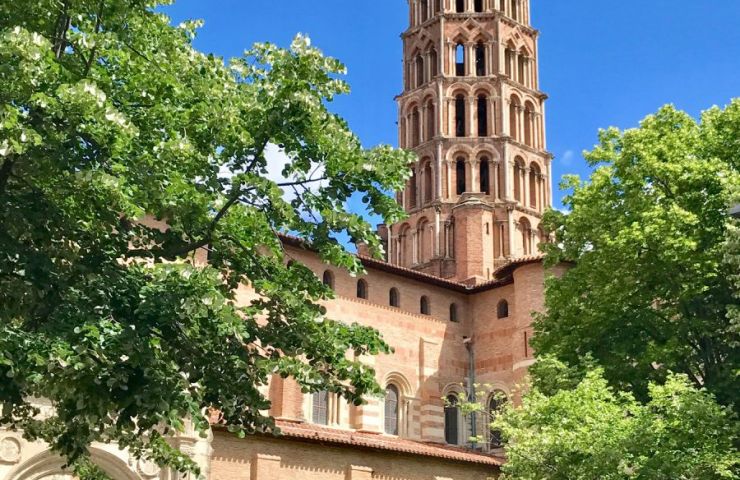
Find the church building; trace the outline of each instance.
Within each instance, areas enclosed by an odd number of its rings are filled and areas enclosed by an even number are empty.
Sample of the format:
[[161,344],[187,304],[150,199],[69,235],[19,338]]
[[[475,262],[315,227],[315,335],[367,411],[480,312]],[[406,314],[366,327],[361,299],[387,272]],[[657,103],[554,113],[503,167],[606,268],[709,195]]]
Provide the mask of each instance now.
[[[267,389],[282,436],[256,435],[241,440],[216,426],[208,439],[184,435],[179,446],[199,462],[206,480],[486,480],[497,478],[503,459],[498,433],[490,429],[485,418],[464,418],[456,404],[459,394],[467,395],[472,382],[491,385],[490,397],[477,399],[494,412],[502,398],[510,398],[534,361],[530,345],[532,313],[543,309],[544,282],[546,273],[537,245],[548,240],[539,222],[552,201],[552,157],[545,148],[545,94],[538,89],[538,32],[530,24],[530,0],[409,0],[409,27],[403,34],[403,90],[398,97],[399,146],[418,154],[410,181],[396,197],[409,215],[403,222],[378,228],[388,257],[380,261],[358,253],[368,272],[359,278],[325,264],[297,240],[285,237],[287,254],[308,266],[336,292],[336,299],[326,303],[329,318],[375,327],[396,351],[368,359],[386,395],[356,407],[330,393],[303,394],[294,380],[274,378]],[[28,444],[16,433],[0,431],[0,480],[72,480],[61,469],[61,461],[39,444]],[[113,446],[95,447],[94,458],[117,480],[175,480],[181,476],[135,460]],[[252,294],[245,290],[240,297],[247,301]]]

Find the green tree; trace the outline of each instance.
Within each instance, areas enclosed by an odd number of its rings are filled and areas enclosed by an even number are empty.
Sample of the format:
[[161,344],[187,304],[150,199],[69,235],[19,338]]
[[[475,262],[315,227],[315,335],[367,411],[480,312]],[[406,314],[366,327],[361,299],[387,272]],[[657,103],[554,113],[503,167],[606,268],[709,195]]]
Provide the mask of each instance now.
[[562,390],[549,397],[536,389],[525,394],[521,407],[507,407],[494,423],[494,428],[500,429],[507,442],[506,450],[508,461],[503,468],[505,479],[528,480],[631,480],[661,480],[678,479],[693,480],[736,479],[740,473],[740,456],[732,444],[740,439],[737,424],[729,407],[721,407],[709,392],[695,388],[684,375],[669,375],[665,385],[649,384],[647,404],[640,403],[632,394],[615,392],[609,387],[600,368],[586,374],[585,378],[572,390]]
[[595,169],[588,183],[568,176],[563,186],[573,191],[563,200],[570,213],[548,212],[546,222],[556,241],[545,246],[549,265],[564,261],[575,262],[562,277],[548,280],[546,298],[547,313],[538,317],[533,345],[540,355],[552,355],[584,373],[584,360],[603,366],[605,378],[619,390],[634,392],[638,399],[647,400],[650,381],[661,385],[671,371],[686,374],[696,387],[706,387],[724,405],[735,403],[740,386],[736,372],[740,366],[737,324],[733,325],[728,314],[737,301],[737,283],[732,281],[732,265],[725,260],[727,237],[738,233],[728,228],[730,193],[740,183],[740,100],[736,100],[724,109],[714,108],[704,113],[700,122],[668,105],[644,120],[638,128],[622,132],[614,128],[600,132],[600,143],[585,157]]
[[[409,155],[384,147],[365,150],[343,120],[326,109],[329,101],[349,90],[340,77],[345,68],[298,36],[287,51],[266,43],[229,62],[192,48],[197,22],[174,27],[157,9],[165,0],[41,0],[0,3],[0,379],[0,426],[24,429],[26,437],[47,441],[83,479],[104,476],[88,459],[91,441],[117,442],[137,455],[183,471],[197,468],[165,441],[190,419],[201,433],[208,429],[208,409],[218,409],[228,427],[240,434],[273,429],[273,421],[259,413],[270,405],[259,390],[272,374],[294,377],[306,391],[329,389],[356,403],[378,390],[372,369],[348,358],[389,351],[376,330],[327,320],[320,301],[332,295],[305,266],[288,262],[277,232],[289,232],[303,239],[325,261],[358,273],[362,267],[335,238],[342,232],[380,252],[380,242],[367,220],[346,211],[346,200],[358,194],[371,213],[396,222],[403,212],[385,192],[401,188],[408,176]],[[279,145],[289,159],[283,170],[284,183],[269,180],[267,149]],[[49,398],[55,407],[53,417],[41,419],[26,399]],[[237,305],[234,294],[240,285],[250,285],[261,297],[248,305]],[[208,251],[208,267],[192,262],[195,253]],[[147,215],[165,222],[166,229],[139,221]]]

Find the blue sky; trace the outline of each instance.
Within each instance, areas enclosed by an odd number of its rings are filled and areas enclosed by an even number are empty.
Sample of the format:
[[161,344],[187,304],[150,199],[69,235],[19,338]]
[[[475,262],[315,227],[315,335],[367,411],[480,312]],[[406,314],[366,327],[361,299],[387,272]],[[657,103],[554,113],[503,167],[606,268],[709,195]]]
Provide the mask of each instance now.
[[[540,32],[540,69],[541,87],[550,97],[547,106],[548,149],[556,156],[554,163],[555,184],[565,173],[589,174],[580,152],[593,146],[599,128],[614,126],[628,129],[666,103],[672,103],[694,115],[713,105],[724,105],[740,94],[740,0],[531,0],[533,24]],[[165,10],[176,21],[198,18],[206,22],[195,43],[198,49],[226,57],[238,56],[253,43],[269,41],[286,47],[297,32],[305,33],[328,55],[339,58],[347,65],[353,94],[336,100],[330,108],[345,117],[366,146],[397,143],[395,95],[401,92],[402,58],[400,34],[407,26],[407,0],[178,0]],[[555,205],[560,205],[561,193],[556,192]]]

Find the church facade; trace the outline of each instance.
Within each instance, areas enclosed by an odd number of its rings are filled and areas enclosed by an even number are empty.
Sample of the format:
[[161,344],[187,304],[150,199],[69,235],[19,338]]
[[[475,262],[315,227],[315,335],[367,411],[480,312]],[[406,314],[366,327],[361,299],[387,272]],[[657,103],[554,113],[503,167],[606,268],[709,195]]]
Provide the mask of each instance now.
[[[284,435],[278,437],[257,435],[241,440],[215,426],[209,439],[183,434],[179,446],[199,462],[206,480],[485,480],[497,477],[502,460],[497,432],[491,431],[485,418],[464,418],[454,403],[474,383],[490,385],[490,393],[477,400],[493,410],[502,396],[510,399],[534,359],[530,344],[533,312],[542,310],[545,276],[554,273],[545,271],[537,245],[548,240],[539,224],[543,213],[552,204],[551,157],[545,146],[545,95],[538,90],[538,33],[530,24],[530,0],[409,0],[409,29],[402,35],[404,58],[404,90],[397,98],[399,110],[399,146],[418,153],[413,176],[397,198],[409,215],[405,221],[378,229],[386,247],[387,259],[377,260],[358,253],[368,272],[360,278],[324,264],[297,240],[284,238],[288,256],[305,264],[336,291],[336,299],[326,303],[329,318],[368,325],[380,330],[395,353],[366,359],[375,369],[385,396],[355,407],[329,393],[304,394],[293,380],[274,378],[265,389],[273,403],[270,411]],[[0,431],[0,480],[72,480],[61,469],[62,462],[40,444],[28,444],[17,433]],[[96,446],[92,456],[117,480],[174,480],[182,477],[131,457],[113,446]],[[254,293],[244,288],[239,297],[248,302]],[[470,443],[472,435],[482,440]]]

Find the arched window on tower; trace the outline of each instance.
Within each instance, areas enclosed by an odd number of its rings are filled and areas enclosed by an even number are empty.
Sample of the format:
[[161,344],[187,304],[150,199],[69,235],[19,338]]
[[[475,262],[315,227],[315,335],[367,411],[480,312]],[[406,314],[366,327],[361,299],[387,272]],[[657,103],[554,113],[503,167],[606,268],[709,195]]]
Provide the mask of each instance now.
[[510,130],[509,135],[515,140],[520,141],[519,121],[519,117],[521,108],[521,103],[518,97],[512,96],[510,103],[509,113],[510,119]]
[[400,397],[398,388],[394,385],[388,385],[385,392],[384,411],[385,422],[384,429],[385,433],[391,435],[399,435],[399,403]]
[[465,75],[465,70],[466,56],[464,44],[458,43],[455,48],[455,75],[460,77]]
[[523,199],[523,194],[522,181],[524,174],[524,162],[521,157],[516,157],[514,163],[514,175],[513,179],[514,185],[514,200],[521,202]]
[[432,171],[431,162],[428,162],[424,168],[423,173],[424,178],[423,179],[424,193],[423,191],[425,205],[432,201],[433,193],[433,176]]
[[456,190],[458,195],[465,193],[466,189],[466,169],[465,160],[462,158],[458,158],[456,161]]
[[482,77],[486,75],[486,48],[483,43],[479,43],[476,45],[475,52],[476,76]]
[[510,15],[511,19],[518,20],[519,17],[518,12],[518,0],[511,0]]
[[357,298],[364,299],[368,299],[368,286],[367,282],[363,279],[359,279],[357,283]]
[[409,181],[409,190],[408,188],[409,195],[408,199],[407,204],[410,209],[416,208],[417,204],[417,194],[418,192],[416,171],[414,170],[411,177]]
[[522,237],[523,255],[530,255],[532,252],[532,231],[531,226],[529,222],[525,217],[520,220],[520,228]]
[[530,167],[529,182],[530,202],[530,206],[535,209],[538,209],[540,202],[540,182],[541,172],[539,167],[536,163],[532,163]]
[[512,72],[512,67],[514,52],[512,49],[507,47],[505,51],[505,74],[508,78],[513,79]]
[[449,394],[446,399],[446,404],[444,408],[444,424],[445,440],[447,444],[456,445],[459,443],[459,400],[457,394]]
[[484,95],[479,95],[477,101],[477,110],[478,132],[478,137],[485,137],[489,135],[488,120],[488,98]]
[[536,142],[534,137],[535,123],[535,112],[533,104],[530,102],[525,103],[524,116],[524,140],[525,144],[529,146],[534,147]]
[[418,108],[414,107],[412,114],[412,146],[415,147],[420,144],[420,134],[421,130],[420,121],[420,116]]
[[436,135],[436,111],[433,100],[429,100],[427,103],[427,114],[426,125],[427,129],[426,136],[426,140],[432,140]]
[[425,83],[424,61],[422,56],[418,55],[415,62],[416,68],[416,86],[417,88],[421,86]]
[[484,12],[483,11],[483,0],[475,0],[474,3],[474,11],[478,13]]
[[466,0],[456,0],[456,13],[464,13],[466,9],[465,6]]
[[464,95],[457,95],[455,102],[455,132],[457,137],[462,137],[466,136],[466,107],[465,105],[466,101]]
[[527,86],[526,72],[527,58],[523,55],[518,56],[518,82],[523,85]]
[[431,78],[435,78],[438,74],[438,58],[436,50],[432,48],[429,53],[429,60],[430,66]]
[[489,161],[487,157],[482,157],[480,161],[480,173],[479,177],[480,181],[480,192],[484,193],[489,196],[490,192],[490,170]]
[[429,17],[429,0],[421,0],[421,18],[419,23],[422,23],[426,21]]

